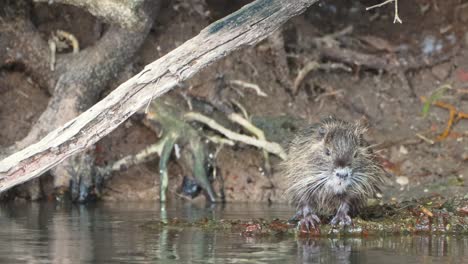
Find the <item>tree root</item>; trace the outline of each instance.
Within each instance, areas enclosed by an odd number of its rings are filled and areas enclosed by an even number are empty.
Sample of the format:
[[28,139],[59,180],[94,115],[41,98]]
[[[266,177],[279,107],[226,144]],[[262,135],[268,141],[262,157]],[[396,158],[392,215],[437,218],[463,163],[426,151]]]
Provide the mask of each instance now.
[[135,31],[140,31],[145,29],[152,19],[151,16],[151,12],[148,12],[148,5],[155,4],[148,1],[142,0],[125,1],[117,0],[106,0],[108,1],[92,0],[34,0],[34,2],[41,3],[56,3],[72,5],[81,8],[111,24],[117,24],[128,30]]
[[328,71],[331,70],[340,69],[344,70],[348,72],[351,72],[351,68],[350,68],[343,64],[339,63],[319,63],[316,61],[313,61],[306,63],[304,67],[300,69],[294,81],[292,92],[293,94],[297,94],[298,89],[301,84],[307,75],[311,72],[317,70],[324,70]]
[[[236,140],[242,142],[262,148],[265,156],[265,167],[269,172],[269,152],[284,158],[286,154],[278,144],[266,141],[264,132],[242,116],[233,112],[226,115],[229,120],[238,124],[246,130],[255,135],[258,139],[239,134],[221,126],[214,120],[199,113],[186,111],[181,105],[180,100],[174,97],[166,97],[166,98],[153,101],[148,108],[144,124],[157,133],[162,133],[161,138],[156,144],[149,146],[137,154],[128,156],[98,170],[103,179],[107,180],[113,172],[125,169],[131,166],[143,163],[159,156],[160,192],[160,201],[164,203],[167,199],[167,193],[169,180],[168,163],[173,149],[178,148],[182,150],[176,151],[177,162],[188,171],[192,172],[196,180],[205,191],[211,202],[216,202],[219,196],[212,189],[205,164],[207,163],[207,149],[203,137],[220,146],[211,157],[212,162],[216,162],[216,157],[223,145],[234,145]],[[224,135],[226,138],[215,135],[207,135],[200,130],[193,127],[185,121],[197,121],[207,125]],[[222,177],[218,177],[220,183],[222,186]],[[199,103],[195,104],[195,108],[200,107]],[[222,198],[223,190],[219,190]],[[183,98],[186,100],[191,98]]]
[[[26,71],[41,86],[47,89],[52,96],[46,109],[35,123],[26,137],[8,149],[6,153],[13,153],[30,145],[46,135],[54,128],[63,124],[77,116],[96,102],[101,92],[106,88],[106,84],[128,63],[145,38],[152,24],[151,19],[141,31],[132,31],[115,26],[111,27],[95,45],[75,53],[65,54],[57,54],[53,64],[54,70],[50,70],[50,53],[48,45],[41,37],[30,21],[23,15],[17,15],[22,13],[17,4],[24,1],[19,1],[10,7],[13,13],[7,13],[0,17],[0,32],[5,33],[9,42],[4,48],[6,52],[0,55],[0,63],[18,63],[25,65]],[[92,190],[95,180],[92,175],[93,169],[80,170],[74,166],[83,163],[69,159],[52,171],[55,187],[60,189],[67,188],[71,180],[73,186],[81,186],[79,191],[72,191],[72,199],[79,201],[87,200],[82,189]],[[82,157],[77,159],[89,164],[93,164],[92,152],[86,152]],[[33,200],[39,198],[39,192],[30,190],[30,195]],[[157,4],[144,12],[154,13]],[[84,188],[82,184],[89,185]]]
[[258,139],[254,138],[234,132],[224,127],[212,119],[199,113],[191,112],[184,114],[184,116],[187,121],[196,121],[204,124],[217,131],[225,136],[229,139],[240,142],[260,148],[265,150],[272,154],[276,155],[282,159],[286,159],[286,154],[283,148],[279,144]]
[[[264,132],[253,124],[248,120],[240,115],[236,113],[232,113],[228,115],[228,118],[232,121],[240,125],[246,130],[256,136],[259,140],[267,142]],[[265,169],[268,175],[271,173],[271,166],[268,151],[264,149],[262,150],[264,158]]]
[[205,165],[207,161],[206,155],[207,151],[200,132],[188,124],[183,119],[183,108],[180,107],[180,103],[172,98],[168,97],[163,100],[157,100],[151,103],[146,119],[144,123],[152,130],[158,131],[161,126],[163,131],[163,136],[160,142],[161,146],[153,148],[161,151],[159,153],[160,158],[159,162],[160,184],[160,201],[163,202],[167,201],[166,195],[169,181],[167,167],[169,161],[170,155],[176,144],[183,146],[179,159],[182,166],[187,168],[186,171],[191,171],[198,184],[204,189],[209,200],[212,202],[218,201],[218,197],[214,191],[208,178],[208,174]]

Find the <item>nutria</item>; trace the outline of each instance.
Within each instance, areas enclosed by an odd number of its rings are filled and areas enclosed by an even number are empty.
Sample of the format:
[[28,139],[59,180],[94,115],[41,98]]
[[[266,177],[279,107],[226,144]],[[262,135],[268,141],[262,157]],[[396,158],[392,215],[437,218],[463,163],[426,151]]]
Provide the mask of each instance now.
[[316,227],[320,222],[319,216],[334,216],[330,222],[333,225],[348,225],[353,224],[350,215],[357,213],[366,203],[368,198],[373,197],[380,191],[380,187],[385,183],[387,174],[378,161],[369,144],[364,140],[363,135],[368,127],[362,122],[349,123],[333,117],[329,117],[316,124],[308,127],[300,131],[290,143],[288,157],[283,164],[283,169],[289,185],[287,190],[287,194],[293,204],[297,205],[297,215],[301,219],[299,223],[308,229]]

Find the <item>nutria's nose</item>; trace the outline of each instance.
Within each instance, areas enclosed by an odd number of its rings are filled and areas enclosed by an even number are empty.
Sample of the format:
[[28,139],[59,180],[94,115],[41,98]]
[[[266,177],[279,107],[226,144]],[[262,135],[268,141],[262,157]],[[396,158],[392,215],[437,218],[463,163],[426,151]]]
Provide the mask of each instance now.
[[349,173],[347,172],[336,172],[336,176],[341,179],[346,179],[349,175]]
[[335,169],[335,174],[338,178],[342,179],[345,179],[349,177],[351,173],[351,169],[348,167],[342,167]]

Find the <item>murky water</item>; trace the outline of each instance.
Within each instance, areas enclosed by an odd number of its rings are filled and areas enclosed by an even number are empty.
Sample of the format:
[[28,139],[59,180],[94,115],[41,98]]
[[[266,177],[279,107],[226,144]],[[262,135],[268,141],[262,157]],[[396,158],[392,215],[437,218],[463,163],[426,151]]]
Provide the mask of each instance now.
[[441,263],[468,263],[468,237],[438,236],[404,236],[383,238],[379,237],[339,239],[320,239],[304,241],[291,238],[272,237],[268,238],[246,238],[237,233],[204,231],[194,228],[172,228],[154,232],[141,227],[149,221],[175,217],[183,219],[194,220],[200,217],[205,217],[218,219],[287,218],[292,214],[292,210],[285,206],[277,205],[270,207],[263,205],[229,204],[223,207],[219,205],[212,208],[208,208],[184,204],[172,205],[162,212],[159,204],[125,203],[104,203],[86,206],[74,205],[63,206],[51,203],[31,204],[13,204],[0,205],[0,263],[282,263]]

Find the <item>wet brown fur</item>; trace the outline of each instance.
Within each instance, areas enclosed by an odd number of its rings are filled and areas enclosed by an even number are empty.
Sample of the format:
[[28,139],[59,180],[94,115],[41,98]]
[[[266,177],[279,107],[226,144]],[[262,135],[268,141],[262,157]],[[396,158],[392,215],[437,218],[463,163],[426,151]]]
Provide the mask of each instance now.
[[[331,117],[323,120],[318,124],[313,125],[299,132],[290,144],[288,158],[283,164],[283,172],[288,181],[289,187],[286,192],[291,202],[297,206],[299,210],[306,206],[310,207],[314,214],[326,216],[336,213],[341,204],[347,203],[351,213],[356,213],[366,204],[367,198],[374,197],[386,180],[386,173],[377,160],[375,155],[368,143],[364,140],[363,135],[367,130],[366,126],[359,122],[353,124]],[[334,167],[348,165],[354,171],[349,178],[349,185],[343,190],[337,192],[337,187],[329,184]]]

